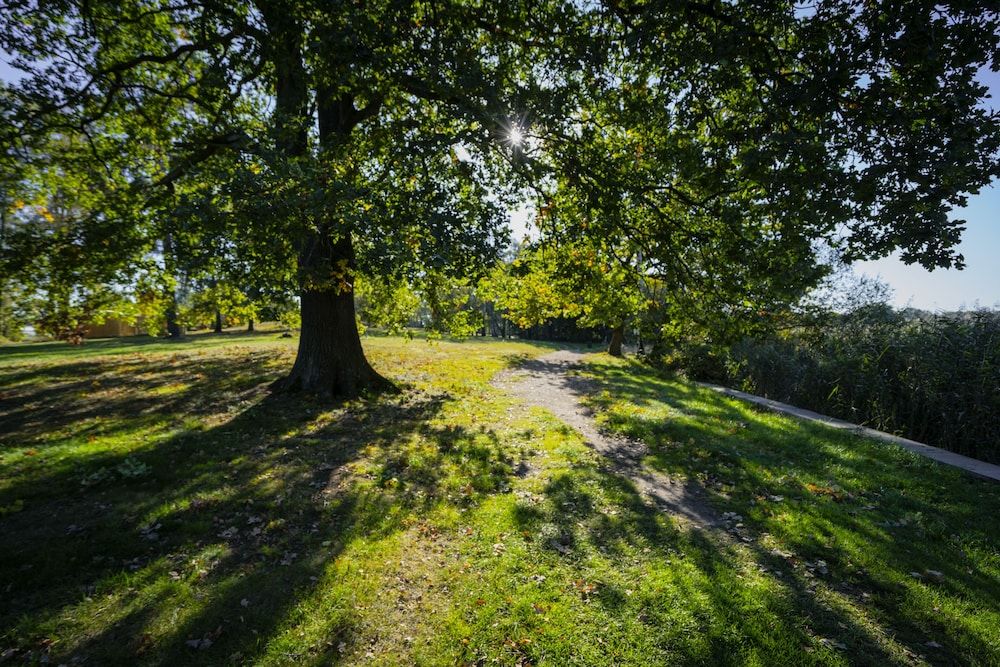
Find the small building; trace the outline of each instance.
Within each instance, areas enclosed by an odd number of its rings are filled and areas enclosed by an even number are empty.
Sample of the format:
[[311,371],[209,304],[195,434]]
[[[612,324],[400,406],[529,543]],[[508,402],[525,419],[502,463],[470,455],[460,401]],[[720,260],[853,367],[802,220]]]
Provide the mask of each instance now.
[[134,325],[122,319],[112,317],[99,324],[88,325],[84,337],[88,339],[99,338],[122,337],[141,335],[146,334],[146,330],[141,327],[141,321]]

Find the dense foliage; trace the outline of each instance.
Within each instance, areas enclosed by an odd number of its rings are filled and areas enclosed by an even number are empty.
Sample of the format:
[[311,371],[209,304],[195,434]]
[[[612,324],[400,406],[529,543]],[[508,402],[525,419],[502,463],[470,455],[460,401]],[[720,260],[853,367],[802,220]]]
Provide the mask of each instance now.
[[[210,284],[227,281],[243,294],[298,292],[302,316],[299,356],[283,388],[350,395],[386,386],[363,357],[352,296],[357,275],[429,285],[437,274],[474,280],[507,243],[504,211],[521,192],[533,194],[542,236],[549,242],[580,244],[595,261],[579,266],[578,280],[593,283],[593,266],[639,271],[669,290],[670,320],[701,319],[718,312],[750,314],[792,303],[824,276],[816,245],[826,243],[851,259],[899,253],[928,267],[962,265],[956,249],[963,223],[948,214],[999,173],[1000,126],[976,74],[985,66],[996,70],[999,16],[992,1],[877,3],[831,0],[800,6],[782,0],[582,3],[555,0],[497,3],[396,1],[331,4],[315,0],[12,2],[0,14],[0,44],[20,78],[0,85],[1,182],[38,189],[41,200],[70,192],[72,253],[63,253],[58,238],[30,225],[2,240],[1,269],[46,292],[19,257],[48,254],[67,269],[56,291],[96,291],[146,275],[163,297],[165,322],[174,330],[176,286],[186,278]],[[439,329],[450,306],[442,302],[430,308]],[[586,301],[604,311],[617,301]]]
[[725,383],[750,392],[890,432],[987,461],[1000,462],[1000,312],[987,310],[936,315],[898,311],[874,304],[828,320],[822,326],[798,330],[791,335],[747,338],[726,349],[695,345],[678,348],[669,358],[671,364],[687,368],[694,377]]

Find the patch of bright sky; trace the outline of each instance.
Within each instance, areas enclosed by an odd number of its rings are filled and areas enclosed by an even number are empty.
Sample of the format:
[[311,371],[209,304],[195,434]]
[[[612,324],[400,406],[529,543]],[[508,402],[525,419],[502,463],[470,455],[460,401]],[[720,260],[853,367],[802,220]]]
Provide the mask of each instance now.
[[[952,219],[965,219],[967,224],[957,251],[964,256],[966,266],[965,270],[949,269],[926,270],[918,265],[906,265],[895,255],[873,261],[861,262],[855,265],[856,272],[878,278],[892,286],[894,306],[907,306],[936,311],[978,307],[1000,307],[1000,182],[995,181],[992,185],[971,196],[966,207],[952,212]],[[984,69],[980,71],[980,80],[990,88],[990,97],[985,106],[1000,108],[1000,74]]]
[[[953,212],[953,217],[967,220],[967,226],[957,250],[965,257],[966,266],[965,270],[939,269],[931,272],[916,265],[906,265],[894,255],[878,260],[858,263],[855,267],[856,272],[879,278],[893,288],[893,305],[914,307],[931,310],[952,310],[960,308],[989,307],[1000,307],[1000,183],[996,182],[970,198],[967,207]],[[513,241],[520,242],[527,236],[536,236],[537,232],[532,223],[534,212],[529,203],[510,212]],[[986,104],[994,108],[1000,105],[1000,74],[983,69],[980,74],[982,81],[989,87],[991,98]],[[6,54],[0,53],[0,80],[11,82],[20,78],[19,73],[6,65]]]

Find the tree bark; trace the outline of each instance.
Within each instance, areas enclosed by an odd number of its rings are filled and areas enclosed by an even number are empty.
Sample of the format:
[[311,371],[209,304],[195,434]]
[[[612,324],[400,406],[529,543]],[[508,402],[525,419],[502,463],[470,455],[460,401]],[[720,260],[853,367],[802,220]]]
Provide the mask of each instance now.
[[[303,289],[300,294],[301,326],[297,355],[291,373],[273,386],[276,391],[295,392],[302,391],[334,396],[353,397],[367,391],[382,391],[394,389],[391,382],[379,375],[370,365],[363,351],[356,321],[352,276],[340,285],[321,289]],[[353,250],[351,238],[347,235],[332,244],[320,234],[316,234],[311,245],[314,252],[304,254],[300,259],[300,269],[315,269],[320,262],[334,267],[343,259],[353,268]]]
[[165,315],[166,320],[167,336],[172,339],[179,339],[182,335],[182,330],[178,320],[178,314],[176,302],[176,297],[169,300]]
[[624,336],[624,324],[619,324],[612,329],[611,338],[608,349],[608,355],[619,357],[623,356],[622,347]]
[[[10,336],[8,331],[6,315],[6,280],[0,277],[0,339],[7,338],[14,338],[14,336]],[[6,222],[7,204],[5,200],[0,200],[0,254],[4,249],[6,241]]]
[[213,332],[217,334],[221,334],[223,330],[223,321],[221,312],[216,309],[214,319]]
[[[354,258],[351,230],[337,220],[325,220],[315,228],[308,224],[297,241],[301,323],[297,355],[290,374],[272,385],[275,391],[308,392],[354,398],[363,392],[392,389],[393,385],[370,367],[362,348],[355,315],[353,286]],[[370,102],[368,107],[358,110],[351,95],[311,82],[304,63],[303,30],[296,17],[282,2],[260,0],[258,5],[270,34],[269,49],[275,75],[275,125],[277,146],[287,158],[303,157],[308,154],[308,129],[315,119],[318,123],[320,148],[332,151],[346,138],[357,124],[377,110],[377,104]],[[315,86],[315,117],[310,108],[310,86]]]
[[248,318],[247,333],[251,333],[255,331],[253,318]]
[[[167,303],[165,314],[167,336],[172,339],[178,339],[184,334],[179,323],[176,286],[171,284],[166,293]],[[165,268],[171,280],[176,276],[172,234],[168,231],[164,236],[162,243]],[[174,188],[171,183],[171,193]]]

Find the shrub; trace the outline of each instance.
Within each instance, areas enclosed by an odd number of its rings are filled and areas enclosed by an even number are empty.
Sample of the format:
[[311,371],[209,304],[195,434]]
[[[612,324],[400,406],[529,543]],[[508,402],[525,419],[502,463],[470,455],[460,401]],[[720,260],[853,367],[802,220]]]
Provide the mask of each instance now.
[[[789,335],[744,340],[726,350],[722,382],[749,392],[804,407],[988,461],[1000,462],[1000,312],[985,310],[938,315],[901,313],[884,306],[867,306],[845,315],[834,316],[817,328],[799,330]],[[705,355],[677,355],[691,377],[719,381],[718,365],[706,365]]]

